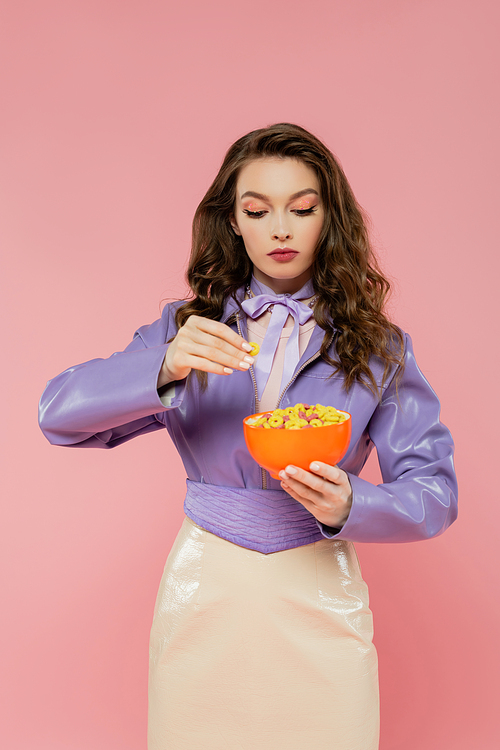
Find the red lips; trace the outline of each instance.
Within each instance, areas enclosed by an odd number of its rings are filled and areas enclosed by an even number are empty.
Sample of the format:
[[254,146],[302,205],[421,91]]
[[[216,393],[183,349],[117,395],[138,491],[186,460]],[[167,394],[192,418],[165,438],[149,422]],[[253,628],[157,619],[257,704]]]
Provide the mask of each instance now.
[[292,250],[294,249],[287,247],[283,247],[285,248],[277,248],[269,253],[267,254],[270,256],[277,254],[298,254],[298,251]]

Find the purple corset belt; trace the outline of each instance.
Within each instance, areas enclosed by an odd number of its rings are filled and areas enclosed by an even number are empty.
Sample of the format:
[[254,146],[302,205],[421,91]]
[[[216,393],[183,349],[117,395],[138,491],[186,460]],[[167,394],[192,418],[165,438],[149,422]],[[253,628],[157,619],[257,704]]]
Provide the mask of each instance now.
[[187,480],[187,491],[184,503],[184,513],[198,525],[220,537],[243,547],[267,554],[297,547],[324,539],[315,517],[302,505],[284,491],[226,487]]

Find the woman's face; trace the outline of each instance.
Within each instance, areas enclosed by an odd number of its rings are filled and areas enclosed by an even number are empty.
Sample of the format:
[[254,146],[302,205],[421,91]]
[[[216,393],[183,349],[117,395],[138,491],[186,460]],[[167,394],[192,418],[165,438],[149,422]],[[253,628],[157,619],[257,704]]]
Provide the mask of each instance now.
[[254,277],[279,293],[293,293],[299,290],[310,277],[314,254],[324,222],[324,211],[321,199],[319,182],[313,169],[297,159],[272,157],[254,160],[242,168],[237,181],[234,213],[231,217],[231,225],[236,233],[242,237],[246,251],[254,267]]

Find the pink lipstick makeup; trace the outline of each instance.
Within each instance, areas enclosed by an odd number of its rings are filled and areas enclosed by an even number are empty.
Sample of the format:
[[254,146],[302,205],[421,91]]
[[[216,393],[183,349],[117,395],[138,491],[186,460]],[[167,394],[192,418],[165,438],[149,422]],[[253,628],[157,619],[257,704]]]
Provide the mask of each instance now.
[[282,248],[277,248],[268,254],[268,258],[269,257],[276,261],[281,263],[290,261],[294,259],[299,253],[293,249],[286,247]]

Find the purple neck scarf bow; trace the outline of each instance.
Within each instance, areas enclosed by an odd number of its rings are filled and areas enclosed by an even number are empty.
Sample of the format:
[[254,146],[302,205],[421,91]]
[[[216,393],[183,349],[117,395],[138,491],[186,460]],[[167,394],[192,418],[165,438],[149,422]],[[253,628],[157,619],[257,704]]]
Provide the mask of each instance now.
[[272,305],[272,316],[264,338],[262,346],[253,366],[260,400],[268,380],[282,331],[289,314],[294,318],[294,327],[286,346],[283,372],[280,389],[280,394],[292,378],[296,366],[299,360],[299,334],[300,326],[307,322],[313,315],[312,309],[298,300],[311,298],[315,294],[311,279],[295,294],[284,294],[278,295],[253,277],[249,287],[255,296],[242,302],[242,307],[245,313],[253,319],[257,318],[261,315]]

